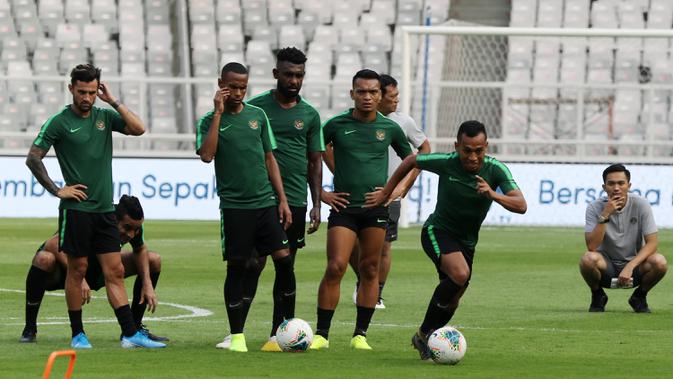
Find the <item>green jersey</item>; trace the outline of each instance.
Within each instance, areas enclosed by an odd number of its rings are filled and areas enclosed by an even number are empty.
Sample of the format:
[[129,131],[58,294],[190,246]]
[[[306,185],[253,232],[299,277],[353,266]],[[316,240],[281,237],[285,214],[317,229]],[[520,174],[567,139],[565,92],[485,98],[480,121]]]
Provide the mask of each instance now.
[[[465,246],[474,250],[478,240],[478,234],[482,223],[490,207],[492,200],[478,194],[476,190],[477,184],[476,175],[466,172],[460,162],[458,154],[454,152],[449,154],[443,153],[419,154],[416,159],[418,168],[439,174],[439,185],[437,195],[437,203],[434,211],[428,218],[425,224],[426,227],[431,225],[448,233]],[[486,156],[478,175],[486,181],[493,190],[499,188],[504,193],[519,189],[509,170],[505,165],[492,157]]]
[[323,128],[326,143],[333,143],[335,168],[334,177],[334,192],[345,192],[350,194],[348,207],[361,207],[364,203],[366,193],[374,191],[376,187],[382,187],[386,184],[388,167],[388,149],[391,145],[399,157],[403,159],[408,155],[412,153],[404,133],[398,124],[377,112],[376,120],[367,123],[359,121],[352,116],[353,108],[326,121]]
[[308,153],[325,151],[319,114],[314,107],[299,97],[296,105],[288,109],[281,107],[275,99],[272,91],[267,91],[247,101],[248,103],[262,108],[267,115],[277,143],[277,147],[274,151],[274,155],[278,163],[283,182],[284,190],[290,206],[302,207],[307,205],[307,193]]
[[[237,114],[222,113],[220,121],[217,147],[215,155],[215,173],[217,185],[217,191],[220,198],[220,208],[247,209],[256,209],[269,207],[277,204],[277,200],[268,176],[265,160],[265,154],[276,148],[275,140],[266,115],[263,110],[250,104],[244,103],[243,110]],[[213,111],[209,111],[199,121],[196,130],[196,149],[198,153],[208,133],[213,117]]]
[[70,209],[93,213],[104,213],[114,211],[113,200],[112,165],[112,131],[123,132],[126,125],[120,115],[114,110],[93,107],[87,117],[81,117],[72,110],[70,106],[66,106],[61,111],[50,118],[45,122],[33,144],[46,151],[54,147],[61,171],[66,185],[82,184],[86,186],[87,199],[80,202],[73,199],[62,199],[60,203],[60,209]]

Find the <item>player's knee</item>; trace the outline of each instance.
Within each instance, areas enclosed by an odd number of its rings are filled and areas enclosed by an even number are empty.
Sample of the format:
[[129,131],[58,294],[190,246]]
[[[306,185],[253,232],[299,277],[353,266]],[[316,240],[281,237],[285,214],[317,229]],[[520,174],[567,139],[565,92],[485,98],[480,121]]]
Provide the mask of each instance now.
[[371,260],[367,261],[361,261],[358,266],[358,270],[361,280],[373,280],[377,278],[378,272],[378,262],[375,260]]
[[104,269],[104,273],[106,281],[122,281],[124,277],[124,269],[123,265],[120,261],[119,264],[115,264],[108,267]]
[[663,255],[659,254],[655,254],[651,259],[653,268],[657,273],[664,274],[666,273],[668,268],[666,259]]
[[150,252],[148,257],[149,261],[149,266],[150,272],[156,273],[161,271],[161,256],[158,254],[154,252]]
[[462,270],[456,270],[450,274],[451,279],[457,284],[457,285],[462,286],[468,281],[470,277],[470,273],[469,269],[463,269],[465,270],[460,269]]
[[51,253],[43,251],[39,251],[35,256],[32,263],[34,266],[44,271],[50,272],[54,269],[56,262],[55,256]]
[[581,257],[580,262],[580,266],[581,268],[592,269],[597,268],[599,263],[600,256],[599,254],[594,252],[588,251]]
[[345,273],[347,268],[347,263],[343,262],[333,261],[329,261],[327,265],[326,274],[326,279],[341,279]]

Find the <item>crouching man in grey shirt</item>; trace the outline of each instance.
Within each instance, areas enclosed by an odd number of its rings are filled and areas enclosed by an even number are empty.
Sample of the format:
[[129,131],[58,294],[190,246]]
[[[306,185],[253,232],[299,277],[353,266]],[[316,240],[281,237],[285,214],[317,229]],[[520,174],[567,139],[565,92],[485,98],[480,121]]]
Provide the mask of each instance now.
[[588,251],[580,259],[580,272],[592,292],[591,304],[588,312],[604,312],[608,298],[602,287],[613,288],[636,287],[628,302],[636,313],[651,313],[646,298],[648,292],[663,278],[667,270],[667,261],[657,250],[658,241],[657,229],[648,200],[634,194],[629,194],[630,186],[630,172],[621,164],[613,164],[603,171],[603,188],[608,197],[597,200],[589,204],[586,211],[585,238]]

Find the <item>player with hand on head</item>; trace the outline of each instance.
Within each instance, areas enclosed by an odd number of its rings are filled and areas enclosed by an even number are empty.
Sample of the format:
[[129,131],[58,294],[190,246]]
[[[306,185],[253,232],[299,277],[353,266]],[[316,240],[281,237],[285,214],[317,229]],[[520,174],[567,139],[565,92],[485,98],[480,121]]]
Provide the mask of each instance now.
[[[144,213],[138,198],[124,194],[115,206],[117,225],[122,245],[129,243],[134,251],[122,252],[121,260],[124,267],[124,277],[137,276],[134,284],[131,310],[136,328],[152,340],[162,342],[169,338],[154,335],[141,323],[147,307],[153,314],[158,303],[155,291],[161,271],[161,258],[159,254],[149,250],[144,240]],[[41,245],[34,257],[26,279],[26,295],[25,326],[19,342],[36,342],[38,312],[45,292],[64,289],[67,266],[67,256],[58,250],[58,234],[56,234]],[[82,303],[88,303],[91,298],[91,289],[96,291],[105,286],[104,276],[98,263],[94,260],[88,266],[86,276],[82,284]]]
[[[111,94],[106,84],[100,82],[100,69],[88,64],[75,66],[71,73],[71,83],[68,87],[72,95],[72,102],[45,122],[29,151],[26,163],[37,180],[51,194],[61,199],[59,209],[59,250],[67,254],[67,272],[65,284],[65,292],[72,333],[71,348],[92,348],[82,323],[82,285],[89,263],[89,258],[98,260],[104,276],[107,295],[122,330],[121,346],[125,348],[141,347],[152,348],[165,347],[165,344],[151,340],[136,328],[128,301],[123,279],[124,271],[121,260],[119,235],[114,211],[112,175],[112,131],[130,135],[143,135],[145,128],[141,120]],[[66,185],[60,189],[50,178],[42,160],[52,145],[55,149],[58,160]],[[114,110],[96,108],[94,104],[97,98],[109,104]]]
[[274,156],[275,139],[266,115],[262,109],[244,102],[248,81],[248,71],[241,63],[232,62],[223,66],[214,98],[214,109],[200,119],[196,132],[196,150],[202,161],[208,163],[214,160],[218,194],[220,198],[221,241],[223,258],[227,263],[227,273],[224,285],[224,297],[230,326],[231,338],[215,346],[238,352],[247,352],[247,344],[243,333],[245,323],[252,299],[245,296],[253,292],[250,286],[257,286],[256,250],[261,255],[272,255],[276,269],[281,316],[286,318],[294,312],[296,282],[285,230],[292,224],[292,216],[284,190],[279,168]]
[[419,352],[421,359],[426,360],[432,358],[427,343],[428,336],[435,330],[446,325],[452,318],[467,287],[472,273],[472,264],[480,228],[491,205],[495,201],[509,211],[522,214],[526,212],[527,205],[524,197],[506,166],[494,158],[486,155],[488,144],[485,126],[477,121],[466,121],[460,125],[455,144],[455,152],[447,154],[443,153],[423,154],[407,157],[388,181],[384,188],[367,194],[365,207],[376,207],[392,200],[391,195],[402,179],[414,168],[436,173],[439,177],[436,208],[426,221],[421,234],[421,243],[426,254],[434,263],[440,279],[430,301],[423,321],[419,329],[412,337],[412,344]]
[[589,312],[604,312],[608,298],[603,288],[613,288],[612,281],[616,281],[614,287],[637,287],[628,302],[636,313],[651,313],[646,298],[648,293],[664,276],[667,270],[667,262],[665,257],[657,252],[658,242],[658,232],[649,202],[645,198],[629,193],[631,187],[630,172],[621,164],[612,164],[603,171],[603,190],[607,193],[607,198],[598,199],[588,205],[586,211],[585,236],[587,249],[580,261],[580,272],[592,293]]
[[[253,97],[246,103],[262,108],[267,115],[278,146],[273,152],[279,167],[284,189],[289,203],[293,221],[286,233],[293,265],[297,251],[305,246],[305,233],[311,234],[320,228],[320,194],[322,187],[322,154],[324,147],[319,112],[299,95],[305,74],[306,55],[295,47],[286,47],[278,51],[276,66],[273,71],[273,75],[277,82],[276,88]],[[262,347],[262,351],[278,352],[282,350],[275,339],[276,330],[283,320],[279,280],[278,274],[274,282],[273,293],[274,304],[271,331],[269,339]],[[246,278],[251,293],[246,294],[246,298],[254,299],[258,277],[266,263],[266,256],[262,255],[258,260],[257,270]],[[309,213],[310,223],[306,233],[307,193],[307,182],[311,193],[312,207]],[[294,317],[294,309],[286,317]]]
[[381,99],[381,84],[379,75],[371,70],[364,69],[356,73],[352,81],[351,97],[354,102],[354,107],[328,120],[323,127],[326,145],[325,162],[334,174],[334,192],[322,191],[322,201],[331,206],[328,222],[327,243],[327,266],[319,288],[316,332],[311,349],[329,348],[328,336],[332,318],[340,297],[340,284],[348,265],[349,259],[357,241],[360,247],[358,267],[360,275],[360,287],[358,291],[356,324],[351,343],[353,349],[372,350],[365,337],[378,300],[378,279],[379,265],[388,219],[388,209],[382,205],[368,209],[364,208],[365,194],[384,184],[387,178],[388,150],[390,145],[402,159],[412,153],[404,134],[399,125],[378,112],[377,107]]

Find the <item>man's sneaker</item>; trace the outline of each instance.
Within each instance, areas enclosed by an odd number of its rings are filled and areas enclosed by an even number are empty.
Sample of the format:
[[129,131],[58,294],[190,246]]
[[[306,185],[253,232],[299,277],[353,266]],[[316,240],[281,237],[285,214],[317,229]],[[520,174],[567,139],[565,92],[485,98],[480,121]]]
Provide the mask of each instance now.
[[129,337],[123,336],[121,342],[122,349],[123,348],[162,348],[166,347],[166,344],[159,342],[154,341],[144,334],[139,331],[137,331],[134,335]]
[[261,351],[268,352],[282,352],[282,350],[278,344],[276,336],[272,336],[267,340],[269,341],[265,342],[261,349]]
[[24,343],[35,343],[36,341],[36,332],[37,331],[26,328],[25,327],[20,338],[19,342]]
[[221,349],[229,349],[231,346],[231,338],[232,340],[231,334],[229,335],[227,335],[222,342],[217,344],[216,347],[216,348]]
[[411,341],[412,345],[419,353],[420,359],[426,361],[431,359],[432,355],[427,343],[426,339],[417,332],[412,336]]
[[383,299],[381,298],[379,298],[375,306],[375,309],[384,309],[387,307],[384,304]]
[[633,308],[634,312],[639,313],[651,313],[651,311],[648,305],[646,297],[635,296],[635,292],[629,299],[628,301],[629,305]]
[[605,306],[608,302],[608,298],[604,291],[601,288],[601,291],[592,292],[592,298],[591,303],[589,308],[589,312],[605,312]]
[[310,346],[309,345],[309,349],[316,350],[325,349],[329,348],[329,342],[327,339],[320,335],[315,335],[313,340]]
[[221,349],[229,349],[231,346],[231,338],[232,340],[231,334],[225,337],[224,340],[216,345],[216,348]]
[[367,343],[366,337],[361,335],[355,335],[351,340],[350,344],[351,348],[361,350],[372,350],[371,346]]
[[81,332],[71,339],[71,347],[77,349],[91,349],[92,347],[85,333]]
[[147,327],[143,324],[140,324],[137,328],[139,332],[143,334],[149,338],[150,340],[160,342],[165,342],[169,341],[169,338],[155,335],[151,333]]
[[236,334],[232,334],[231,337],[231,343],[229,349],[230,351],[239,352],[246,352],[248,351],[244,334],[242,333],[238,333]]

